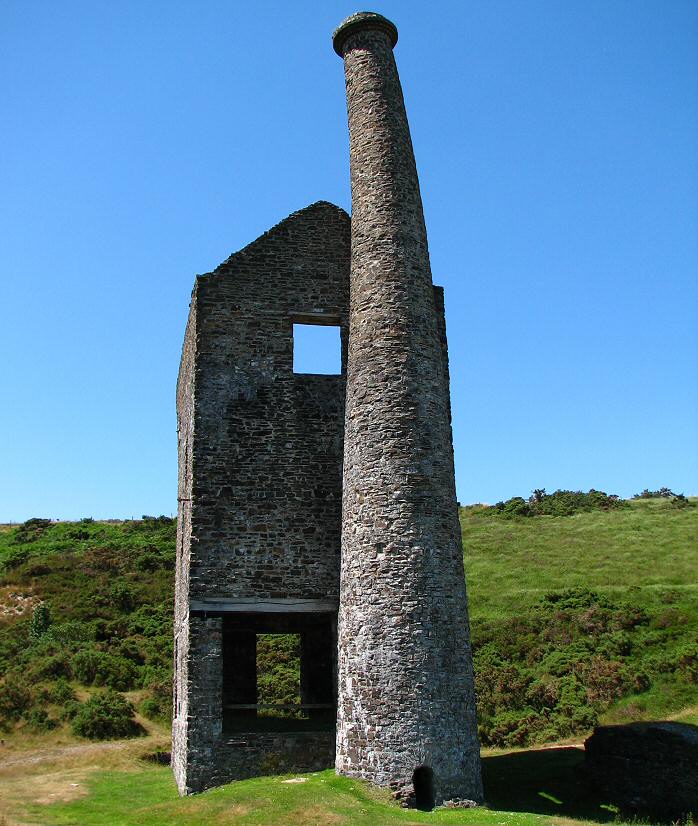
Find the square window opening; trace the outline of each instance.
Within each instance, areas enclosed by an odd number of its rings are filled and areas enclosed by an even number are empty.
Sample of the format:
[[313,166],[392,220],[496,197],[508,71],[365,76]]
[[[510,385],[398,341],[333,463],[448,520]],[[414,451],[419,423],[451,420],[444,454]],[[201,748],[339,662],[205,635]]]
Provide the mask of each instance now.
[[333,325],[297,323],[293,323],[293,372],[299,374],[339,375],[342,371],[342,360],[340,327]]

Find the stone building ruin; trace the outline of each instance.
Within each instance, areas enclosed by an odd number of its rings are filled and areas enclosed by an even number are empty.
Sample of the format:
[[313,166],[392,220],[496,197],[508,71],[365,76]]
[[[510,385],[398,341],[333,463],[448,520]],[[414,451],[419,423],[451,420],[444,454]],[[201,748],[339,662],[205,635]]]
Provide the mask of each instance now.
[[[194,284],[177,386],[179,510],[175,606],[175,665],[172,764],[180,793],[186,794],[257,774],[328,769],[391,787],[406,805],[430,806],[453,797],[482,802],[482,792],[465,585],[453,466],[443,292],[432,284],[419,185],[393,48],[398,38],[395,26],[378,14],[360,13],[347,19],[333,35],[334,49],[344,60],[350,132],[352,215],[322,201],[291,215]],[[267,634],[297,634],[300,642],[300,697],[292,708],[267,707],[259,701],[257,650]],[[336,327],[341,367],[336,375],[294,373],[294,332],[299,324]]]

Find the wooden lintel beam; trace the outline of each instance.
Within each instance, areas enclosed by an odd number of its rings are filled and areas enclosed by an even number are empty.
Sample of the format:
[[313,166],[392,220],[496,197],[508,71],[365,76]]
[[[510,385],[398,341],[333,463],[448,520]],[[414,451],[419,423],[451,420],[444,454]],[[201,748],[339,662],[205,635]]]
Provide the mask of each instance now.
[[195,612],[214,613],[336,613],[338,609],[338,602],[334,600],[290,599],[272,599],[236,598],[234,599],[214,599],[194,600],[190,601],[190,611]]

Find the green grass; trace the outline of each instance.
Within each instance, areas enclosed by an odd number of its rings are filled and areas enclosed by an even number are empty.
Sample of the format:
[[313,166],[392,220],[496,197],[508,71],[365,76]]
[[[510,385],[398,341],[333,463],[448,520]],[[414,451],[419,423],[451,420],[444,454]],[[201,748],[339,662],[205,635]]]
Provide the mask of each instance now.
[[[476,507],[460,509],[477,679],[482,742],[502,746],[518,746],[583,735],[597,722],[617,722],[674,717],[685,709],[698,707],[698,506],[678,508],[668,499],[633,500],[623,507],[568,515],[505,518],[491,509]],[[546,603],[545,595],[571,589],[586,589],[569,598],[563,608]]]
[[[489,703],[483,722],[492,742],[510,745],[583,737],[593,723],[669,718],[698,725],[698,673],[690,653],[698,643],[698,507],[678,509],[665,499],[631,501],[628,507],[559,517],[541,516],[508,519],[464,508],[461,513],[474,647],[483,707]],[[172,520],[151,519],[125,522],[91,522],[0,526],[0,607],[15,605],[17,593],[34,600],[23,614],[0,610],[0,672],[30,690],[30,707],[5,721],[7,743],[25,740],[38,750],[55,742],[75,743],[64,717],[67,706],[53,697],[62,677],[83,701],[98,685],[113,683],[138,705],[146,697],[167,712],[172,644],[171,629],[175,524]],[[186,800],[177,798],[170,770],[135,761],[115,767],[95,758],[86,777],[89,795],[50,805],[31,803],[31,782],[17,796],[30,822],[50,824],[185,824],[461,823],[542,825],[554,818],[581,818],[596,822],[613,819],[613,810],[584,785],[578,749],[554,749],[488,755],[484,762],[486,794],[493,811],[405,812],[391,805],[383,793],[327,772],[307,776],[304,783],[285,785],[279,777],[239,782]],[[31,605],[42,599],[50,601],[54,624],[40,640],[30,638]],[[31,710],[43,709],[61,725],[47,734],[31,729]],[[86,650],[101,655],[99,673],[81,681],[79,663]],[[574,587],[593,590],[569,594],[564,602],[545,602],[544,596]],[[273,677],[277,651],[270,649],[266,672]],[[295,675],[282,672],[279,690]]]
[[630,500],[628,508],[577,514],[572,516],[510,519],[484,517],[461,508],[461,520],[472,623],[521,613],[546,592],[582,585],[603,592],[622,593],[632,592],[635,599],[656,605],[658,595],[669,590],[678,592],[694,612],[698,603],[698,507],[681,509],[673,507],[666,499]]
[[584,785],[581,772],[582,753],[577,749],[558,749],[486,757],[483,762],[486,791],[491,807],[474,810],[437,810],[430,813],[401,809],[390,802],[387,793],[328,771],[301,776],[303,783],[284,783],[289,777],[267,777],[233,783],[193,797],[179,799],[169,768],[147,767],[137,771],[95,772],[88,780],[88,795],[69,802],[27,807],[29,816],[48,826],[167,826],[173,823],[189,826],[230,823],[256,825],[280,824],[316,826],[323,824],[369,824],[398,823],[491,824],[501,826],[551,826],[561,818],[572,817],[602,822],[614,819],[614,808]]

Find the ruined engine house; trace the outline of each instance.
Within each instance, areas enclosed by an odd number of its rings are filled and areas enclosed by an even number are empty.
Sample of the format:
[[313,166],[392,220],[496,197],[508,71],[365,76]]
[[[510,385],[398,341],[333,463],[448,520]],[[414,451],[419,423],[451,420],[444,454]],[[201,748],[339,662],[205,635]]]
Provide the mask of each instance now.
[[[177,388],[179,507],[175,608],[175,666],[172,764],[181,794],[260,774],[328,768],[395,788],[406,802],[434,803],[449,797],[482,799],[467,609],[453,467],[443,292],[432,284],[419,185],[393,50],[398,30],[381,15],[362,13],[348,18],[334,34],[334,46],[345,65],[351,154],[352,216],[324,201],[296,212],[194,284]],[[298,700],[288,707],[264,701],[259,659],[269,635],[295,635],[299,649],[300,685]],[[334,328],[339,365],[335,376],[294,370],[294,333],[302,324]]]

